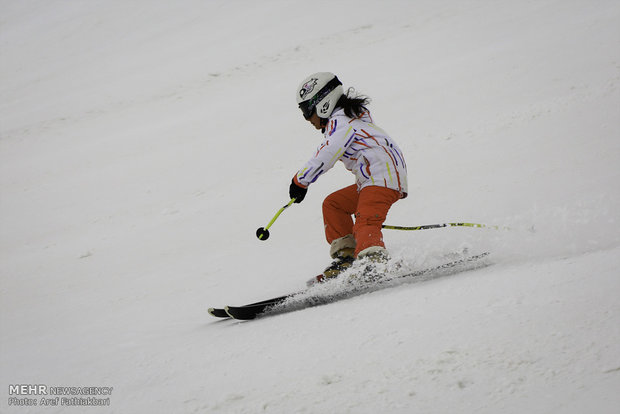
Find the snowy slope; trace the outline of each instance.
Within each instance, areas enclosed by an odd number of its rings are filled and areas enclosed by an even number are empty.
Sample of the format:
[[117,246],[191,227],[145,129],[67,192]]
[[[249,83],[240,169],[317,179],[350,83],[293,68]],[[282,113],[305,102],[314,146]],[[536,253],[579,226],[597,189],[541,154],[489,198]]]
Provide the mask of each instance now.
[[[0,9],[0,412],[227,413],[475,413],[616,413],[620,404],[620,237],[617,227],[620,217],[620,5],[615,1],[521,1],[303,2],[285,1],[125,1],[1,0]],[[290,208],[277,220],[266,243],[253,236],[287,200],[289,179],[313,151],[321,136],[302,119],[292,96],[299,81],[313,71],[335,71],[345,84],[371,96],[374,119],[398,141],[409,163],[410,197],[392,207],[389,224],[411,225],[464,220],[511,227],[510,231],[455,229],[384,233],[391,254],[413,267],[425,267],[455,249],[492,250],[491,267],[380,291],[324,306],[244,323],[212,320],[206,307],[260,300],[298,289],[329,261],[319,209],[324,195],[353,181],[340,166],[312,186],[304,203]],[[8,399],[34,396],[9,395],[10,384],[113,387],[109,406],[98,408],[14,406]]]

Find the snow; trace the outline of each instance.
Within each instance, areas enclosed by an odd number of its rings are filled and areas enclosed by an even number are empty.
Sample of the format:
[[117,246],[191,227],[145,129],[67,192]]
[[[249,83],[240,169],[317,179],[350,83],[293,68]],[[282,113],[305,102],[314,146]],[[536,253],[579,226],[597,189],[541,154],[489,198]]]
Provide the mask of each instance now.
[[[0,329],[0,412],[13,413],[109,412],[292,413],[584,413],[616,413],[620,404],[620,234],[617,229],[620,216],[620,5],[615,1],[417,1],[413,2],[149,1],[0,1]],[[238,305],[298,290],[329,262],[319,206],[328,193],[352,182],[351,175],[339,166],[312,186],[304,203],[291,207],[274,223],[269,241],[259,242],[254,235],[287,201],[289,180],[315,148],[321,136],[303,120],[294,102],[294,88],[309,72],[335,71],[345,84],[371,96],[374,118],[399,142],[409,165],[410,196],[392,207],[387,223],[406,226],[468,220],[511,230],[454,228],[409,232],[384,231],[392,255],[419,269],[456,250],[491,251],[489,267],[378,291],[327,305],[248,322],[216,321],[205,312],[209,306]],[[9,397],[40,398],[9,393],[13,384],[113,388],[108,407],[33,407],[9,405]]]

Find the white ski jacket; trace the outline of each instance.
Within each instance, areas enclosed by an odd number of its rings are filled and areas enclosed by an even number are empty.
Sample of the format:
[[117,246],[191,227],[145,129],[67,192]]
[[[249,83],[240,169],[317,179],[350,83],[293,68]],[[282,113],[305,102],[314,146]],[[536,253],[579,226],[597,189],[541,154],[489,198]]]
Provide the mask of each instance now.
[[324,138],[315,154],[295,176],[296,182],[302,186],[307,187],[335,165],[338,160],[342,161],[347,169],[355,175],[358,191],[367,186],[380,186],[390,188],[400,192],[402,198],[407,197],[407,168],[402,152],[395,142],[382,130],[372,123],[372,119],[368,110],[359,118],[351,118],[346,116],[343,109],[337,109],[332,114],[324,131]]

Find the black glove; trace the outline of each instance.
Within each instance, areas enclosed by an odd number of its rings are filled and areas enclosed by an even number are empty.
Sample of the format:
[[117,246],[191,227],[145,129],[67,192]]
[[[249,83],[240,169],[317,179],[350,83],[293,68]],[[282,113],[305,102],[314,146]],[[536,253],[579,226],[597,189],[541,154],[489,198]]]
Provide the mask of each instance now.
[[305,196],[307,192],[307,188],[305,188],[301,187],[296,184],[294,179],[293,179],[290,186],[289,190],[289,194],[290,198],[295,198],[295,203],[301,203],[305,197]]

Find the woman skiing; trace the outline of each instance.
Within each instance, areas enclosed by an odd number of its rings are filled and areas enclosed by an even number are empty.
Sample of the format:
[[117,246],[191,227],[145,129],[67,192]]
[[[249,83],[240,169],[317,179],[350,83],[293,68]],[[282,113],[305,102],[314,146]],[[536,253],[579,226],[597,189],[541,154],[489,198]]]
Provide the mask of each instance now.
[[334,261],[317,277],[317,281],[336,276],[351,265],[356,258],[360,259],[366,257],[375,262],[387,262],[388,256],[383,240],[381,227],[392,204],[407,196],[407,168],[402,152],[395,142],[382,130],[375,125],[366,106],[370,100],[363,96],[355,96],[352,88],[345,94],[341,83],[333,73],[321,72],[310,75],[302,82],[297,91],[297,102],[305,119],[325,135],[316,152],[294,176],[288,194],[298,203],[302,202],[309,186],[339,161],[356,177],[356,184],[341,189],[327,196],[323,203],[323,215],[326,239],[331,246],[330,254]]

